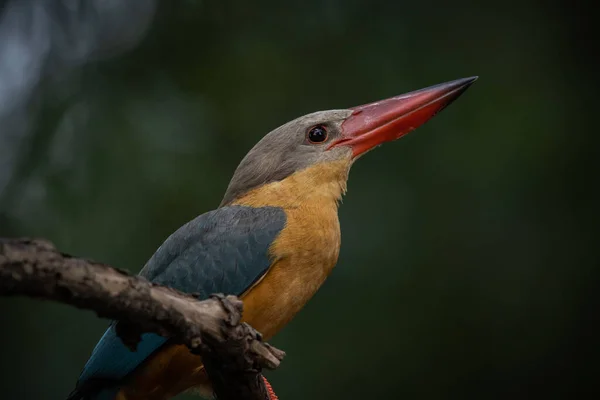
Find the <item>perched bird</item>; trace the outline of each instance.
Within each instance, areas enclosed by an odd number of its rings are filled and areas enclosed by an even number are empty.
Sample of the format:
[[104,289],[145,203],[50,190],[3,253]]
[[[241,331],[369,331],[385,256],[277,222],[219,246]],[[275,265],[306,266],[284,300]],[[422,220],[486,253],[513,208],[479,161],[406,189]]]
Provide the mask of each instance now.
[[[345,191],[350,168],[356,159],[382,143],[397,139],[423,124],[461,95],[477,78],[471,77],[445,83],[384,100],[352,108],[317,112],[303,116],[283,125],[264,136],[247,154],[236,169],[219,207],[188,222],[166,239],[139,273],[151,281],[206,298],[214,292],[241,296],[244,304],[244,320],[269,339],[291,320],[321,286],[337,262],[340,246],[340,227],[338,219],[338,204]],[[195,390],[205,396],[212,396],[212,391],[200,357],[191,353],[187,347],[155,334],[144,334],[135,351],[129,350],[116,335],[113,322],[94,349],[69,399],[109,400],[168,399],[186,390]]]

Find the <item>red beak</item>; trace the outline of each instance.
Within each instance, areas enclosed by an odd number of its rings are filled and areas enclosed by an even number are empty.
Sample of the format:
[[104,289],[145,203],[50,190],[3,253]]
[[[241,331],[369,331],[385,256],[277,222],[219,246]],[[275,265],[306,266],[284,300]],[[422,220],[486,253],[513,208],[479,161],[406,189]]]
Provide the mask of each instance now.
[[331,147],[343,145],[351,146],[355,158],[364,153],[385,142],[396,140],[425,123],[457,98],[478,78],[470,77],[433,86],[384,100],[356,107],[350,108],[355,111],[342,123],[342,131],[341,138],[332,144]]

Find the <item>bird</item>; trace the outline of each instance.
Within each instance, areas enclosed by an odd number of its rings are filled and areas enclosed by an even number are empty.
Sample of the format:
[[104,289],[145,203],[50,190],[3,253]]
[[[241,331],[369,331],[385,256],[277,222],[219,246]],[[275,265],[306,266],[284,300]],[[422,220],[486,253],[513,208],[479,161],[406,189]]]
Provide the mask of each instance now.
[[[168,286],[204,299],[215,293],[239,296],[244,304],[243,320],[259,331],[266,341],[274,336],[299,312],[325,281],[336,265],[340,249],[341,237],[338,209],[342,196],[346,193],[349,171],[355,161],[378,146],[398,139],[425,123],[460,96],[478,78],[474,76],[447,82],[386,99],[346,109],[335,109],[307,114],[284,124],[265,135],[244,157],[234,172],[220,204],[216,209],[200,215],[183,225],[165,240],[142,268],[139,275],[157,284]],[[135,351],[122,343],[115,330],[114,320],[94,348],[68,400],[165,400],[184,392],[193,392],[210,399],[213,393],[200,356],[193,353],[184,345],[154,333],[144,333]]]

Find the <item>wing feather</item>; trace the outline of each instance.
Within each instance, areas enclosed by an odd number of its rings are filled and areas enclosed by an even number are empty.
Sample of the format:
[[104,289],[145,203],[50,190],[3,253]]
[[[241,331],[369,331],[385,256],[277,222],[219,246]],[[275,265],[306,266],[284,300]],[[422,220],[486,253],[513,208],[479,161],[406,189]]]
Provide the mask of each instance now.
[[[156,283],[172,287],[187,293],[198,293],[201,300],[213,293],[241,295],[264,275],[272,263],[268,248],[285,226],[286,218],[284,211],[276,207],[264,207],[228,206],[204,214],[185,224],[175,232],[160,246],[139,274]],[[114,396],[115,388],[147,358],[169,340],[156,334],[144,334],[135,352],[130,351],[116,335],[113,322],[95,348],[78,381],[77,387],[68,399],[108,399]]]

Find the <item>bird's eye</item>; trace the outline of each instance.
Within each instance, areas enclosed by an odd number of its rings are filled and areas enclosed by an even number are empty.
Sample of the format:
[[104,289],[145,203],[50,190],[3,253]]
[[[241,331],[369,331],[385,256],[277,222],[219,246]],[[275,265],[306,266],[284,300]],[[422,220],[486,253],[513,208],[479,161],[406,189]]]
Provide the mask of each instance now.
[[312,143],[319,143],[324,142],[327,138],[327,131],[325,127],[320,125],[314,127],[309,130],[308,135],[308,140]]

